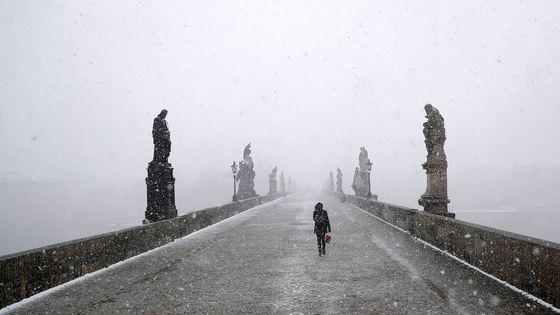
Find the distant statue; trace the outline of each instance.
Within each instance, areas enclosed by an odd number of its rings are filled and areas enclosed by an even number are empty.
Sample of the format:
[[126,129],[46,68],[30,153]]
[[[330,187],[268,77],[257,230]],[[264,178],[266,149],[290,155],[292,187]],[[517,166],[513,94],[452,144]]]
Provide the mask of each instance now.
[[292,192],[292,178],[290,177],[288,177],[288,192]]
[[254,189],[254,176],[255,178],[254,165],[251,156],[251,142],[244,148],[243,159],[239,164],[239,170],[237,178],[239,181],[239,185],[238,198],[241,200],[256,197],[257,195]]
[[370,181],[370,177],[372,168],[372,164],[368,157],[368,151],[363,147],[361,147],[359,157],[359,167],[356,168],[352,185],[351,186],[354,191],[356,196],[367,198],[372,198],[376,199],[377,197],[371,193]]
[[167,110],[163,109],[158,116],[154,119],[152,132],[154,147],[153,159],[147,166],[148,175],[145,180],[147,185],[147,205],[144,223],[149,223],[172,218],[177,217],[177,210],[175,204],[175,179],[173,176],[173,169],[171,165],[168,161],[170,155],[171,147],[170,133],[165,119],[167,114]]
[[426,170],[427,178],[427,183],[426,192],[422,194],[418,202],[422,206],[424,207],[424,211],[435,214],[454,218],[454,214],[448,212],[448,204],[449,202],[447,190],[447,161],[444,149],[444,144],[446,139],[445,132],[444,119],[437,109],[428,103],[424,108],[426,112],[427,121],[423,123],[423,130],[427,152],[427,161],[421,165]]
[[344,193],[342,187],[342,179],[343,175],[340,169],[341,168],[337,168],[336,192],[342,194]]
[[167,163],[170,155],[171,147],[170,133],[165,119],[167,114],[167,110],[163,109],[160,113],[154,120],[152,133],[154,146],[154,150],[153,161]]
[[269,194],[276,194],[277,192],[277,182],[276,178],[277,172],[277,167],[274,167],[272,170],[271,174],[269,176]]

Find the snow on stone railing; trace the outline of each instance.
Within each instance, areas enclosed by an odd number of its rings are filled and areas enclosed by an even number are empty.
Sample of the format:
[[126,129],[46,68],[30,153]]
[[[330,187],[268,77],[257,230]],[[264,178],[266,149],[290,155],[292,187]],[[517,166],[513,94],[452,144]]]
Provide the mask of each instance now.
[[349,203],[364,210],[426,242],[454,256],[469,265],[473,266],[518,289],[528,293],[560,309],[560,244],[479,225],[425,212],[355,196],[334,194]]
[[244,200],[193,212],[171,219],[80,239],[74,240],[0,257],[0,308],[16,302],[48,289],[56,286],[158,247],[223,220],[227,218],[264,203],[272,201],[287,194],[274,194]]

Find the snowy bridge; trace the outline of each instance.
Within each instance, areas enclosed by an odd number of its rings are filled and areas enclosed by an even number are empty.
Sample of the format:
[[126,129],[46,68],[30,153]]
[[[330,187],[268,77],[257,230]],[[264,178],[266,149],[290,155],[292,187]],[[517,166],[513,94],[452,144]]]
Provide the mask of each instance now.
[[[261,205],[158,248],[38,294],[4,309],[0,313],[19,314],[44,314],[48,313],[101,314],[120,313],[145,314],[230,313],[285,314],[289,313],[342,314],[519,314],[539,314],[554,313],[557,309],[485,274],[429,244],[413,237],[401,229],[349,203],[342,203],[333,196],[296,194]],[[316,200],[321,200],[329,212],[333,229],[333,243],[327,247],[327,256],[318,257],[311,213]]]

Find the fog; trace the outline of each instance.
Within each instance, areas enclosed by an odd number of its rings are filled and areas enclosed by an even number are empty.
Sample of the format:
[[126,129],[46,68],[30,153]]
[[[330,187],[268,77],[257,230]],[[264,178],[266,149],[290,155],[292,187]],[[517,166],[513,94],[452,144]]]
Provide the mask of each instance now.
[[229,202],[234,191],[230,163],[241,160],[244,146],[251,141],[257,194],[268,193],[268,174],[275,165],[305,189],[318,189],[329,172],[341,167],[345,193],[352,193],[350,186],[361,146],[366,147],[373,165],[371,190],[383,201],[420,209],[416,202],[425,189],[425,173],[421,167],[426,155],[422,130],[426,102],[438,107],[446,123],[450,209],[460,219],[560,242],[560,234],[553,224],[560,221],[560,203],[556,197],[560,181],[560,106],[556,103],[560,96],[560,3],[556,1],[468,1],[443,3],[439,1],[328,1],[168,1],[161,3],[126,1],[7,1],[0,4],[0,255],[140,224],[146,207],[145,171],[153,151],[151,132],[153,118],[165,107],[172,141],[171,163],[175,169],[177,209],[182,213]]

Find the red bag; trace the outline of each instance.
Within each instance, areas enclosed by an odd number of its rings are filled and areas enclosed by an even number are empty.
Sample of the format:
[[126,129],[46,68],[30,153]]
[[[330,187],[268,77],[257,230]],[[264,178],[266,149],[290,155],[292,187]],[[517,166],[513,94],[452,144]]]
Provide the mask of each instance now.
[[328,243],[326,244],[330,243],[331,239],[331,236],[329,235],[325,235],[325,243]]

